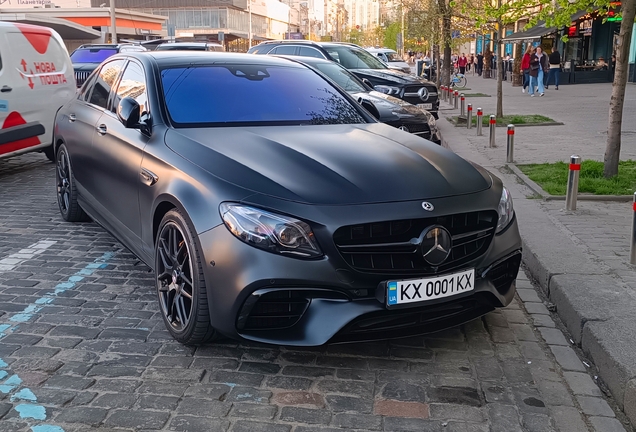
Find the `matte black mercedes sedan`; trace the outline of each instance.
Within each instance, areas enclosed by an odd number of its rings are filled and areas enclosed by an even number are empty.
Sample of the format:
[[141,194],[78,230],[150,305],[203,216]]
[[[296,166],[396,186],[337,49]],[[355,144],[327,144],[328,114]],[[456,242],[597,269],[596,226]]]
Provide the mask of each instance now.
[[305,346],[336,342],[400,337],[435,331],[470,320],[512,301],[519,264],[521,244],[511,198],[498,178],[441,147],[409,133],[378,123],[349,94],[306,66],[276,57],[218,53],[148,52],[112,56],[91,75],[76,97],[57,113],[55,136],[57,197],[61,215],[67,222],[93,218],[154,270],[159,307],[169,332],[183,344],[199,344],[222,335],[275,344]]

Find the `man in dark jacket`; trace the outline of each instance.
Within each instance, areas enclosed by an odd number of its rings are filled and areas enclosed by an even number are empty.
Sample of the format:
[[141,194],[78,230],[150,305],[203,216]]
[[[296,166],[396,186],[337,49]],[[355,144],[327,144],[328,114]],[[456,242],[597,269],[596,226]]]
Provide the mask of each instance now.
[[549,70],[548,74],[545,88],[548,89],[553,77],[554,77],[555,89],[558,90],[559,80],[560,76],[561,60],[561,56],[559,51],[555,48],[549,56]]
[[477,55],[477,72],[480,77],[482,74],[484,61],[484,57],[480,51]]

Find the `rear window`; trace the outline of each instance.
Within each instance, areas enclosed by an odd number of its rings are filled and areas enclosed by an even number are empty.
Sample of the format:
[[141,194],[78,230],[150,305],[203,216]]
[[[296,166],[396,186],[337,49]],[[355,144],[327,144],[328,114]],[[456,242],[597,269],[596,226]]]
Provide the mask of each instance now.
[[331,84],[309,69],[259,65],[217,65],[213,66],[182,67],[162,69],[161,74],[165,103],[171,118],[177,127],[314,124],[350,124],[366,122],[357,109]]
[[91,49],[85,48],[87,49],[79,49],[73,52],[70,57],[73,63],[101,63],[108,58],[113,55],[117,54],[117,49],[113,49],[95,48]]

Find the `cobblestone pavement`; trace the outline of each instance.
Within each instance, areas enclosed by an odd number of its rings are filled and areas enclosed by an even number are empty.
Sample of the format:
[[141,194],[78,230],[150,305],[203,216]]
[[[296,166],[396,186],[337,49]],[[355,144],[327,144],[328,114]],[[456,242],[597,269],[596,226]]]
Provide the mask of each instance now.
[[588,431],[609,432],[625,430],[615,412],[574,350],[527,279],[521,274],[518,282],[519,298],[508,308],[449,331],[423,337],[384,342],[330,346],[311,349],[292,349],[226,341],[195,348],[182,346],[171,339],[158,315],[150,270],[96,224],[67,224],[59,218],[53,188],[54,167],[37,153],[0,162],[0,431],[66,432],[93,430],[255,431],[290,432],[350,430],[371,431],[490,431],[513,432]]

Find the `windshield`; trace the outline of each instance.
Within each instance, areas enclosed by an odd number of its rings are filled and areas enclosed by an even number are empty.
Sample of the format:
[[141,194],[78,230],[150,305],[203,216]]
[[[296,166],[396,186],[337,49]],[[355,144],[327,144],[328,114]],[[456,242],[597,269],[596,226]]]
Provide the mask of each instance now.
[[102,62],[111,56],[117,54],[117,49],[92,48],[92,49],[87,48],[85,49],[79,49],[73,52],[70,56],[72,63],[98,63],[98,64]]
[[347,92],[366,92],[369,90],[362,85],[361,85],[355,76],[354,76],[340,65],[333,63],[321,63],[313,65],[314,67],[334,81]]
[[333,86],[310,69],[304,68],[242,64],[232,65],[221,65],[166,68],[161,71],[161,76],[166,107],[176,127],[194,127],[260,125],[338,124],[367,123],[359,111]]
[[392,52],[386,52],[385,55],[386,55],[389,62],[404,62],[404,61],[400,56],[398,53]]
[[334,60],[340,63],[344,67],[348,69],[387,69],[387,67],[376,57],[365,50],[350,46],[326,46],[324,48]]

